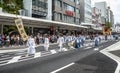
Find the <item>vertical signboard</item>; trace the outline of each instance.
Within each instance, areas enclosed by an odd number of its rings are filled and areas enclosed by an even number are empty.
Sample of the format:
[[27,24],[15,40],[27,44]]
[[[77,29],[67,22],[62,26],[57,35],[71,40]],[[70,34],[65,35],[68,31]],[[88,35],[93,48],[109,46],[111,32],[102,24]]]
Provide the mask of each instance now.
[[29,38],[28,37],[25,31],[23,24],[22,19],[17,19],[16,18],[15,23],[19,32],[21,36],[23,41],[25,41]]

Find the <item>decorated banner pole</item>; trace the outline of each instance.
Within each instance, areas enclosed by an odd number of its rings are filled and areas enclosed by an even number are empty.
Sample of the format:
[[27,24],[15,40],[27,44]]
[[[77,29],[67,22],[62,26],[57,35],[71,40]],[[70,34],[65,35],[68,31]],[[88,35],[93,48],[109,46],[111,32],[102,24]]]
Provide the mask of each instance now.
[[23,41],[27,41],[28,37],[25,31],[22,20],[23,19],[19,18],[15,20],[15,23],[19,32],[21,36]]

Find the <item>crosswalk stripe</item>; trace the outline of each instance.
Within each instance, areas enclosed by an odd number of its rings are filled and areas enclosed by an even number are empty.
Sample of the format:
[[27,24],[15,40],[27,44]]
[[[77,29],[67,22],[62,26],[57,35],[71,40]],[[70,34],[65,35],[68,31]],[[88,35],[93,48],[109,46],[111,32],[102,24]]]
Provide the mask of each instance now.
[[49,51],[53,54],[57,53],[56,50],[51,50]]
[[68,51],[68,49],[64,48],[63,49],[64,51]]
[[21,57],[22,56],[15,56],[17,57],[13,57],[8,63],[8,64],[11,63],[17,62]]
[[12,59],[12,57],[9,57],[5,58],[1,58],[0,61],[8,60]]
[[86,50],[91,48],[93,47],[88,47],[84,48],[84,50]]
[[41,56],[41,52],[37,52],[39,53],[35,53],[34,58],[40,57]]
[[98,48],[94,48],[94,51],[98,51],[100,49]]

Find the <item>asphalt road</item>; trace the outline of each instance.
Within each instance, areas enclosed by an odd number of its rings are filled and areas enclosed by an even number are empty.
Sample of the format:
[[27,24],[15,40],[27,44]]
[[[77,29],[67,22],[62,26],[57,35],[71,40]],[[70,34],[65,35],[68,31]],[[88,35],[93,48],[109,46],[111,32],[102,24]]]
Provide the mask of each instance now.
[[[16,51],[12,52],[0,53],[0,61],[6,60],[6,59],[9,60],[16,56],[22,55],[23,56],[27,55],[27,51],[25,50],[21,50],[23,51]],[[59,50],[58,44],[53,44],[55,45],[50,45],[48,53],[51,53],[49,51],[54,49],[55,50]],[[43,46],[39,46],[37,47],[36,48],[36,52],[44,52],[42,53],[46,52]],[[91,42],[92,41],[88,41],[84,44],[91,43],[89,42],[93,43],[93,41]],[[86,45],[85,47],[87,47]],[[64,45],[64,47],[65,47],[65,46]],[[12,49],[11,48],[11,50],[12,50]],[[0,62],[0,63],[1,63],[2,62]]]
[[100,53],[99,52],[100,49],[101,50],[115,43],[115,41],[110,41],[105,43],[100,44],[99,50],[98,50],[96,50],[92,47],[88,49],[85,48],[87,47],[84,47],[79,50],[74,50],[63,52],[62,52],[55,54],[47,56],[35,58],[36,59],[25,60],[27,61],[22,61],[18,62],[5,65],[1,66],[0,67],[0,73],[49,73],[58,69],[67,65],[71,63],[75,63],[75,64],[67,68],[61,70],[57,73],[114,73],[115,70],[117,65],[114,61]]

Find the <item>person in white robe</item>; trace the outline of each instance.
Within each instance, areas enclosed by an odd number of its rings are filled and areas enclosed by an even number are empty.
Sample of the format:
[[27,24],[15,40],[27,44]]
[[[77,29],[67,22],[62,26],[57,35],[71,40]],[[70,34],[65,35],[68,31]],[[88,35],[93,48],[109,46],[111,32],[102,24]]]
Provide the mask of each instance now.
[[49,45],[49,40],[47,36],[47,34],[45,34],[44,44],[44,48],[47,52],[48,51]]
[[28,55],[35,54],[36,53],[35,46],[35,42],[33,36],[31,35],[28,40],[27,43],[28,48],[27,53]]
[[57,41],[59,47],[60,47],[59,51],[62,51],[64,42],[64,39],[62,34],[61,33]]

